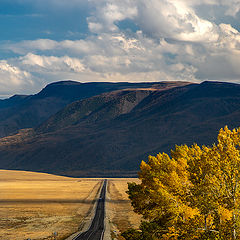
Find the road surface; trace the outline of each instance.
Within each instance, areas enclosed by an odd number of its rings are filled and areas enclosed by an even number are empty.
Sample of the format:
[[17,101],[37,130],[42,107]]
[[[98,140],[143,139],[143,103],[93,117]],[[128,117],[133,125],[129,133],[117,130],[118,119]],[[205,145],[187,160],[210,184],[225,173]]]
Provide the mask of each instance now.
[[87,231],[80,234],[73,239],[74,240],[101,240],[103,239],[104,231],[104,227],[105,209],[105,202],[106,186],[107,180],[104,180],[104,182],[101,191],[100,196],[97,203],[95,215],[93,219],[90,227]]

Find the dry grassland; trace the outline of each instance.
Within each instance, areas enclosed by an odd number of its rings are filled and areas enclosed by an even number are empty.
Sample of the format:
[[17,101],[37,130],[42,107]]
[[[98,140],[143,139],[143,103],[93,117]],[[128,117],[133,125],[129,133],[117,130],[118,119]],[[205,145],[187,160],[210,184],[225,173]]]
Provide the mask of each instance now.
[[95,198],[101,184],[101,180],[93,179],[77,179],[51,175],[47,174],[26,172],[0,170],[0,240],[23,240],[29,238],[33,240],[48,240],[53,239],[53,232],[58,232],[57,240],[63,239],[72,233],[77,231],[81,222],[91,209]]
[[131,203],[126,192],[128,188],[127,182],[135,182],[139,183],[139,180],[134,178],[135,179],[128,179],[124,178],[126,179],[108,179],[107,198],[108,198],[107,203],[107,217],[110,223],[110,225],[111,235],[112,239],[124,239],[120,236],[121,232],[122,232],[131,227],[138,228],[141,218],[140,216],[133,212],[132,208]]

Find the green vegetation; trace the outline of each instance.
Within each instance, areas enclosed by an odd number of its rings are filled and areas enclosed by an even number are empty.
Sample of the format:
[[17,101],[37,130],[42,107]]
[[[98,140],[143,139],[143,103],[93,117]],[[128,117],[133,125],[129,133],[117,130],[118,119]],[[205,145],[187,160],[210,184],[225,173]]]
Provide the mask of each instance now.
[[155,240],[159,239],[164,240],[198,240],[203,239],[207,240],[214,239],[220,240],[233,239],[240,239],[240,128],[231,131],[226,126],[224,129],[220,129],[217,143],[209,147],[204,146],[200,147],[196,144],[190,147],[184,145],[176,146],[175,150],[171,150],[171,157],[164,153],[160,153],[155,157],[149,156],[148,162],[141,162],[141,169],[139,174],[140,184],[133,183],[129,183],[128,190],[129,197],[135,212],[142,215],[145,220],[141,222],[139,229],[129,229],[121,235],[128,240]]

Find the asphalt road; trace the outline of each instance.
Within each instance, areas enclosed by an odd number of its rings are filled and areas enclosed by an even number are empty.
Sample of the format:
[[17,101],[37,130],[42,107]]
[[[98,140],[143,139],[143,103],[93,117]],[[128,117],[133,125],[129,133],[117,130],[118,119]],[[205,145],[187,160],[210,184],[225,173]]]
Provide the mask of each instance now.
[[80,234],[73,239],[74,240],[102,240],[104,235],[104,228],[105,208],[105,202],[106,186],[107,180],[104,180],[104,182],[101,191],[100,196],[97,203],[95,215],[93,219],[90,227],[87,231]]

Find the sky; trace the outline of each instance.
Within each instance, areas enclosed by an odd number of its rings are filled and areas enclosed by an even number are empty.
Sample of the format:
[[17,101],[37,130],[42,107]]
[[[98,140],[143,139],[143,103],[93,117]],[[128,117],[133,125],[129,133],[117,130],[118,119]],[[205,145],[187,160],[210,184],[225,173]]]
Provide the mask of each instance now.
[[49,83],[64,80],[74,80],[82,82],[97,82],[102,81],[117,82],[121,81],[134,82],[149,82],[178,80],[183,81],[201,82],[206,80],[234,82],[240,83],[240,0],[100,0],[0,0],[0,97],[4,98],[16,94],[32,94],[38,92]]

